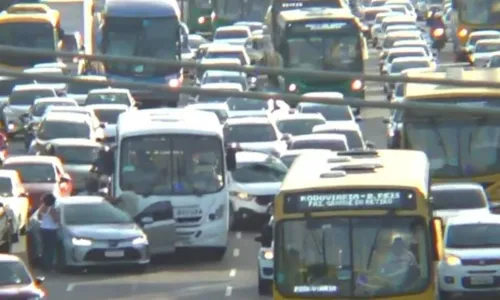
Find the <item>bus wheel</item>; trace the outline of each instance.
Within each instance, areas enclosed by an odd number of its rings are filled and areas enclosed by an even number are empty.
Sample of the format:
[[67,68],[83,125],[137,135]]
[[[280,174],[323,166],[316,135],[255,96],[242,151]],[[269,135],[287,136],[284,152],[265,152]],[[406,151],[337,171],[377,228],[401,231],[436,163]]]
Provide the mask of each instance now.
[[259,295],[268,295],[271,293],[272,287],[272,281],[268,280],[265,280],[261,278],[260,274],[259,273],[258,280],[258,289]]

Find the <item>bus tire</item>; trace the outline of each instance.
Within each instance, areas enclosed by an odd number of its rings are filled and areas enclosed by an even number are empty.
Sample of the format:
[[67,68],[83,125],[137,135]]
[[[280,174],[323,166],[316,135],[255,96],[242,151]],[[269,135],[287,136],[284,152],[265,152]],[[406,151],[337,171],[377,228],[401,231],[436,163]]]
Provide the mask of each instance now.
[[259,273],[258,280],[258,291],[259,295],[265,296],[270,294],[272,290],[272,281],[270,280],[266,280],[261,278],[260,274]]

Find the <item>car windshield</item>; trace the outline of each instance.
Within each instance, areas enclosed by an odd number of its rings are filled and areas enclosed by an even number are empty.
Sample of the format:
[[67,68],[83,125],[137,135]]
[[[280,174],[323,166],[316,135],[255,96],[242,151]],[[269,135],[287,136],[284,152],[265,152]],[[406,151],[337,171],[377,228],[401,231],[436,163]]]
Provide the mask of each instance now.
[[406,61],[404,62],[396,62],[392,64],[390,72],[392,74],[398,74],[405,70],[409,69],[418,68],[429,68],[431,64],[427,61]]
[[242,51],[207,51],[206,56],[205,54],[204,58],[209,59],[228,59],[235,58],[240,60],[240,64],[242,65],[246,65],[247,63],[245,55]]
[[85,105],[102,104],[120,104],[131,105],[130,100],[127,94],[125,93],[92,93],[87,95],[87,97],[85,101]]
[[328,121],[348,121],[354,119],[349,106],[334,105],[324,104],[310,104],[304,105],[301,109],[301,113],[318,113],[322,114],[324,118]]
[[454,8],[456,6],[458,14],[458,19],[462,22],[467,25],[479,25],[488,26],[495,25],[500,23],[500,12],[497,0],[479,0],[472,2],[464,0],[459,0],[455,2]]
[[496,39],[500,38],[500,34],[496,35],[496,34],[494,35],[482,35],[470,36],[468,44],[471,46],[476,46],[476,45],[479,40],[490,39]]
[[203,78],[201,84],[214,83],[236,83],[241,84],[241,85],[245,90],[247,88],[248,82],[247,84],[247,80],[243,75],[237,74],[233,75],[226,76],[228,75],[220,76],[215,75],[213,76],[207,76]]
[[200,195],[216,193],[224,186],[225,180],[223,148],[222,140],[215,136],[202,136],[194,135],[146,135],[124,138],[120,144],[119,172],[120,188],[125,191],[132,191],[141,195]]
[[68,94],[83,95],[87,95],[90,91],[99,87],[100,86],[93,83],[77,82],[71,82],[69,83],[68,84]]
[[94,111],[97,117],[101,123],[113,124],[117,124],[118,118],[120,114],[124,112],[124,110],[120,109],[94,109]]
[[360,134],[357,130],[350,130],[334,129],[336,130],[332,130],[318,131],[314,133],[323,133],[340,134],[344,135],[346,138],[349,149],[362,149],[364,148],[364,144],[362,138]]
[[275,130],[271,124],[235,124],[231,125],[224,126],[224,138],[227,143],[240,143],[263,142],[269,142],[277,140],[277,136]]
[[256,183],[277,182],[281,182],[284,178],[288,170],[286,166],[279,160],[275,158],[270,158],[264,163],[255,163],[245,164],[239,165],[237,169],[232,172],[232,176],[235,181],[241,183]]
[[388,62],[391,63],[392,63],[394,59],[404,57],[424,57],[424,53],[419,51],[413,51],[409,52],[405,52],[393,53],[388,56]]
[[100,147],[84,146],[57,146],[56,149],[57,156],[59,157],[64,164],[88,165],[92,164],[97,160]]
[[21,261],[2,261],[0,264],[0,286],[24,285],[28,285],[32,283],[32,278],[29,273],[27,269]]
[[[62,218],[65,225],[74,226],[86,225],[115,224],[131,224],[133,222],[130,216],[122,210],[115,207],[106,201],[102,201],[104,202],[96,203],[68,204],[62,206],[61,213],[62,211]],[[120,228],[116,228],[117,232]]]
[[393,11],[397,12],[406,13],[406,11],[407,11],[405,6],[401,5],[390,5],[389,8]]
[[82,138],[89,139],[91,133],[89,125],[86,123],[69,122],[48,120],[42,122],[36,133],[36,137],[41,140],[49,140],[59,138]]
[[231,97],[225,102],[228,106],[230,111],[251,111],[264,110],[268,110],[268,102],[261,99],[242,98],[236,97]]
[[480,44],[476,44],[475,51],[475,53],[484,53],[495,52],[500,50],[500,43],[478,43]]
[[313,129],[316,125],[320,125],[325,123],[325,121],[321,119],[289,119],[287,120],[280,120],[275,123],[277,127],[280,132],[289,134],[294,135],[298,135],[311,134]]
[[475,224],[463,224],[449,225],[447,233],[445,243],[446,248],[500,248],[500,235],[498,235],[500,228],[500,224],[477,223]]
[[34,106],[32,113],[32,115],[38,117],[43,116],[47,109],[47,107],[52,106],[77,106],[73,103],[69,102],[53,101],[55,102],[46,102],[40,103]]
[[230,30],[220,30],[216,31],[214,36],[214,40],[227,39],[244,39],[249,37],[248,32],[243,30],[234,30],[228,31]]
[[275,226],[275,240],[274,275],[276,287],[283,296],[305,299],[320,298],[375,298],[386,299],[392,296],[416,293],[427,287],[431,279],[431,270],[432,262],[429,256],[426,225],[423,218],[411,217],[382,216],[378,217],[318,217],[310,219],[291,219],[277,222]]
[[7,163],[2,167],[5,169],[14,170],[18,171],[22,182],[25,183],[52,183],[56,181],[56,177],[55,170],[53,165],[49,163]]
[[10,105],[24,105],[29,106],[33,105],[35,100],[40,98],[53,97],[57,97],[56,93],[52,90],[32,90],[16,91],[11,94],[8,101]]
[[13,189],[12,182],[11,178],[5,177],[0,177],[0,196],[3,197],[11,197],[13,194]]
[[285,155],[281,157],[281,161],[288,167],[286,168],[290,168],[295,160],[299,155],[300,154],[295,154],[291,155]]
[[335,151],[342,151],[349,150],[345,142],[341,140],[334,140],[336,139],[330,140],[326,139],[322,140],[318,139],[306,139],[304,140],[297,140],[290,143],[288,149],[294,150],[297,149],[325,149]]
[[383,47],[384,49],[388,49],[392,48],[392,47],[396,41],[412,40],[416,40],[420,39],[416,36],[409,36],[401,37],[397,36],[399,37],[388,37],[384,39]]
[[478,188],[469,189],[457,187],[458,188],[450,188],[448,189],[433,189],[431,193],[432,197],[433,209],[436,210],[449,210],[470,209],[483,208],[487,206],[487,200],[484,191]]

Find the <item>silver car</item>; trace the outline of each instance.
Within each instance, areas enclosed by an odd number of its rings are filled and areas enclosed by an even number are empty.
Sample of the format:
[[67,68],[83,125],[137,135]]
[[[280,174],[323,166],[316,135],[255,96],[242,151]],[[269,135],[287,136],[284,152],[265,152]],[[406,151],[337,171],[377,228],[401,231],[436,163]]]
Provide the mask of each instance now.
[[[74,268],[109,265],[136,265],[141,271],[145,270],[150,261],[148,237],[128,214],[115,207],[102,197],[94,196],[75,196],[64,198],[57,198],[55,207],[60,217],[61,226],[58,230],[57,255],[57,269],[63,271]],[[41,255],[41,240],[40,221],[37,216],[38,210],[32,216],[29,223],[27,234],[27,253],[29,261],[32,266],[37,264]]]

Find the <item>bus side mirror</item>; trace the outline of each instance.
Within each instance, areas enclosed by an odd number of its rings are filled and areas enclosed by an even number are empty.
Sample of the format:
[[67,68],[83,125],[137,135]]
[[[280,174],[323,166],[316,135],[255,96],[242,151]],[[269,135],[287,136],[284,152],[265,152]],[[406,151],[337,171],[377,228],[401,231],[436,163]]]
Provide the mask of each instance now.
[[232,171],[236,169],[236,155],[237,149],[233,147],[228,147],[226,150],[226,161],[227,169],[230,171]]
[[433,217],[430,222],[430,232],[432,241],[433,253],[433,257],[434,261],[440,261],[442,260],[444,256],[443,251],[443,224],[444,224],[442,219],[438,217]]

